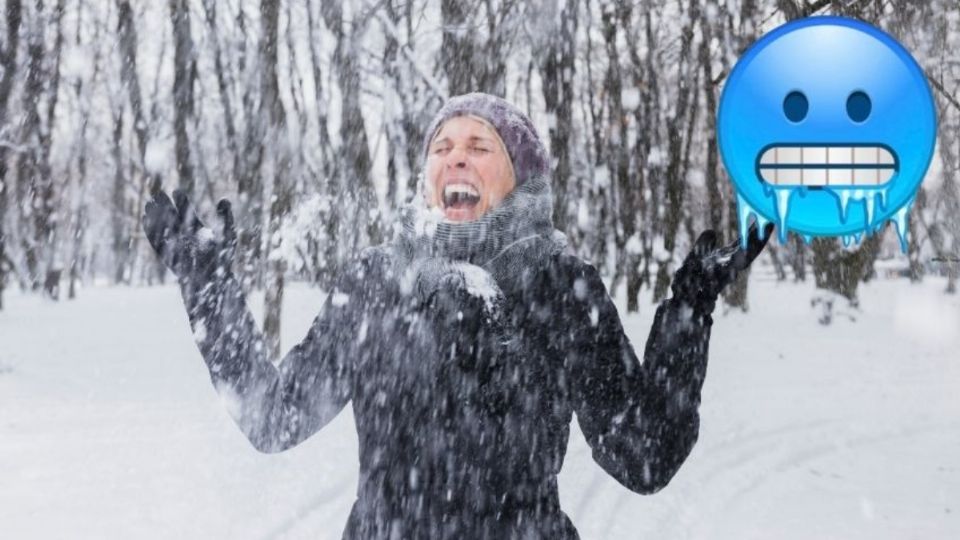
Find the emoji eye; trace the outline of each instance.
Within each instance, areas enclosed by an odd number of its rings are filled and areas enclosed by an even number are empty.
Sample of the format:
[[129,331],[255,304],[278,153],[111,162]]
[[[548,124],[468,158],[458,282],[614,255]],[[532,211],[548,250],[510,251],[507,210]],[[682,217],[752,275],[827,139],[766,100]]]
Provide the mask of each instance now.
[[858,123],[865,121],[871,113],[872,105],[870,98],[864,91],[854,91],[848,98],[846,104],[846,110],[851,120]]
[[792,91],[784,98],[783,105],[783,111],[788,120],[792,122],[800,122],[806,117],[808,110],[808,100],[802,92],[798,91]]

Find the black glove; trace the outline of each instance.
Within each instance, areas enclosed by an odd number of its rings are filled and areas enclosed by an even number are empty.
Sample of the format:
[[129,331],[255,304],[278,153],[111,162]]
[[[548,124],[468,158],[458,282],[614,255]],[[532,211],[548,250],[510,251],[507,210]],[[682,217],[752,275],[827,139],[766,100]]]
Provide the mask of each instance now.
[[716,301],[724,287],[735,280],[739,272],[749,267],[753,260],[760,254],[770,237],[773,229],[773,224],[767,224],[762,239],[758,234],[758,229],[754,223],[749,230],[746,248],[742,248],[740,238],[724,247],[717,248],[717,233],[712,230],[704,231],[697,240],[694,247],[676,273],[671,286],[674,297],[685,302],[702,314],[709,315],[713,311]]
[[435,305],[440,295],[453,296],[462,291],[466,291],[466,279],[462,273],[444,261],[436,259],[428,259],[419,264],[419,268],[415,269],[416,275],[414,286],[414,291],[420,301],[421,305]]
[[180,279],[198,278],[209,279],[219,271],[226,272],[231,268],[237,240],[230,202],[223,198],[217,205],[217,212],[223,223],[223,231],[219,237],[200,220],[194,212],[186,195],[178,189],[173,192],[174,202],[165,193],[158,189],[152,195],[152,199],[146,203],[143,219],[143,227],[150,244],[165,265]]
[[[437,332],[437,343],[443,356],[448,356],[464,369],[474,368],[479,357],[490,354],[484,350],[493,346],[490,339],[501,336],[503,330],[500,325],[499,308],[499,294],[491,277],[489,283],[475,283],[471,285],[462,270],[441,261],[431,260],[420,269],[414,290],[421,300],[420,309],[432,320]],[[472,279],[480,279],[483,275],[476,275]]]
[[[489,315],[496,312],[500,303],[502,294],[494,278],[484,270],[478,267],[471,269],[465,262],[462,267],[440,258],[427,258],[417,262],[412,270],[415,274],[413,291],[419,299],[420,305],[431,305],[435,307],[439,304],[475,299],[474,305],[482,306]],[[469,281],[466,272],[471,272]]]

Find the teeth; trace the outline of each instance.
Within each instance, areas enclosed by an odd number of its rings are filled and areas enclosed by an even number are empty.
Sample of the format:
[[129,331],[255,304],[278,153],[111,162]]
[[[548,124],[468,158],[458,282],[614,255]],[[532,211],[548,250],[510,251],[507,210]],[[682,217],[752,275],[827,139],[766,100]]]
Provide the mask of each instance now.
[[848,164],[853,163],[853,149],[846,147],[830,147],[828,150],[828,162],[832,164]]
[[827,155],[827,148],[823,147],[801,147],[802,155],[802,163],[826,163]]
[[444,190],[444,196],[449,196],[455,194],[462,194],[479,197],[479,193],[477,189],[471,185],[467,184],[448,184]]
[[815,186],[822,186],[827,185],[827,169],[809,169],[801,171],[801,181],[802,185]]
[[789,185],[794,184],[798,185],[802,184],[802,175],[803,171],[800,169],[781,169],[777,171],[777,184],[782,184]]
[[854,172],[854,185],[876,185],[878,180],[878,169],[856,169]]
[[778,146],[768,148],[759,158],[759,173],[764,182],[775,185],[818,186],[877,186],[889,182],[895,174],[897,169],[895,156],[887,148],[880,146]]
[[788,164],[792,165],[841,164],[852,164],[865,165],[870,164],[895,165],[894,155],[888,149],[878,146],[859,146],[855,147],[825,146],[781,146],[768,148],[761,156],[760,165],[778,165]]
[[873,164],[878,163],[878,153],[875,148],[861,147],[856,147],[854,150],[854,163]]
[[786,169],[760,168],[761,179],[772,185],[821,186],[881,185],[889,182],[895,173],[894,169],[832,168],[811,168],[796,168]]
[[838,185],[842,186],[844,185],[848,186],[853,184],[854,171],[851,169],[831,169],[828,173],[828,185]]
[[785,164],[783,163],[798,164],[802,164],[802,149],[799,147],[781,147],[773,149],[775,151],[776,163]]

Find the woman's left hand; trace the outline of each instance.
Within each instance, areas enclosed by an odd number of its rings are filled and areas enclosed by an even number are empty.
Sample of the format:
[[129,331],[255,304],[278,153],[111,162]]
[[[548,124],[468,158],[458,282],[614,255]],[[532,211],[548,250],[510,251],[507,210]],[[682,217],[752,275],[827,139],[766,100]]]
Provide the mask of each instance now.
[[499,315],[500,292],[490,276],[479,268],[460,267],[435,260],[436,264],[421,269],[414,290],[421,300],[421,308],[434,322],[437,332],[438,345],[443,355],[450,355],[462,368],[470,368],[491,344],[490,338],[495,336],[499,338],[503,332]]
[[502,295],[497,283],[487,271],[479,267],[465,263],[454,263],[438,259],[428,259],[413,270],[416,275],[413,288],[422,305],[430,305],[434,308],[447,306],[455,308],[468,304],[479,306],[489,315],[496,311]]
[[674,297],[687,303],[700,313],[708,314],[713,311],[716,301],[724,287],[735,280],[741,271],[745,270],[762,251],[770,237],[774,227],[769,223],[765,228],[763,234],[759,234],[758,229],[754,223],[749,229],[746,247],[742,248],[740,239],[722,247],[717,248],[717,233],[712,230],[704,231],[676,274],[671,285]]

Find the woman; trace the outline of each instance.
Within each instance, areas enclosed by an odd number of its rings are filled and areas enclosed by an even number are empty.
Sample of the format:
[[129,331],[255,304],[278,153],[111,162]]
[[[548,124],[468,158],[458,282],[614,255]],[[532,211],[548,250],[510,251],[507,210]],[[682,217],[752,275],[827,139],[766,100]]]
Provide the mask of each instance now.
[[575,412],[597,463],[625,486],[639,493],[652,493],[665,486],[687,456],[697,438],[700,391],[704,378],[713,305],[721,289],[754,259],[766,242],[753,233],[745,251],[734,245],[718,250],[713,232],[704,233],[674,279],[673,298],[659,305],[641,364],[625,334],[615,308],[595,268],[565,251],[564,236],[552,228],[548,156],[529,119],[504,100],[480,93],[452,98],[439,112],[427,132],[423,201],[405,210],[393,242],[367,249],[340,277],[305,339],[274,368],[229,265],[235,236],[228,202],[218,206],[226,231],[219,241],[197,220],[183,194],[175,194],[176,205],[160,191],[146,207],[144,226],[153,248],[179,277],[191,324],[217,392],[228,397],[229,412],[257,450],[274,453],[292,447],[318,431],[352,400],[360,447],[359,492],[343,538],[577,538],[576,530],[558,505],[557,480],[567,444],[571,415]]

